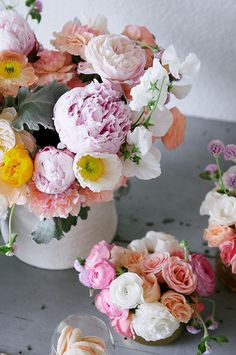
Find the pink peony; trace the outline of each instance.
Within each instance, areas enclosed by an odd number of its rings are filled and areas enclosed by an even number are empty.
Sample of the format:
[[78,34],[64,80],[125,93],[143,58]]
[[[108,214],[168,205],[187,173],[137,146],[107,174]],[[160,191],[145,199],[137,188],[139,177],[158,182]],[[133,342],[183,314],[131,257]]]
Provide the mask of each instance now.
[[74,88],[60,97],[54,108],[54,120],[56,129],[60,137],[62,143],[66,145],[68,149],[75,153],[88,152],[117,153],[120,147],[124,142],[131,125],[130,119],[131,115],[130,109],[121,99],[121,92],[116,90],[110,83],[98,83],[96,80],[85,87]]
[[80,210],[81,204],[83,201],[80,197],[79,191],[79,187],[77,183],[75,183],[69,187],[70,188],[63,193],[57,194],[50,194],[39,191],[36,187],[33,181],[28,184],[27,203],[29,210],[39,217],[40,219],[57,217],[64,218],[68,218],[69,214],[77,216]]
[[192,266],[194,272],[197,276],[197,286],[196,290],[199,295],[202,296],[207,297],[213,293],[214,292],[215,284],[215,274],[212,266],[209,262],[203,255],[194,253],[189,256],[191,266]]
[[47,146],[38,152],[35,158],[34,165],[34,169],[33,180],[38,190],[50,194],[56,194],[65,192],[75,180],[75,177],[73,171],[73,155],[69,151],[65,150],[60,150],[55,148],[51,146]]
[[90,41],[85,49],[85,56],[87,63],[80,63],[78,67],[78,72],[82,72],[86,73],[90,72],[94,72],[100,75],[104,82],[107,80],[113,83],[118,84],[116,83],[133,85],[139,82],[140,77],[144,74],[144,69],[146,62],[146,58],[145,51],[132,40],[125,36],[121,35],[111,35],[102,35],[95,37]]
[[96,295],[95,305],[99,312],[106,314],[109,318],[114,318],[118,319],[123,318],[127,318],[129,313],[128,310],[118,308],[118,307],[113,304],[112,303],[110,299],[110,292],[109,288],[105,288],[107,289],[103,289],[100,293]]
[[56,51],[43,50],[38,54],[39,58],[36,62],[32,64],[34,68],[36,76],[38,77],[37,85],[42,86],[55,80],[61,83],[67,83],[73,78],[74,74],[75,64],[72,63],[71,57],[68,53],[64,53]]
[[129,337],[131,338],[134,334],[132,326],[132,318],[133,317],[129,316],[126,318],[115,318],[111,321],[111,325],[113,326],[118,333],[125,337]]
[[236,236],[235,230],[228,226],[214,225],[210,225],[204,232],[204,239],[208,242],[208,246],[211,247],[219,247],[223,242],[234,239]]
[[145,274],[155,274],[155,275],[158,280],[158,282],[163,282],[162,271],[163,265],[167,262],[169,258],[169,254],[167,253],[157,253],[159,252],[155,253],[149,254],[145,256],[141,263],[141,271]]
[[92,38],[98,34],[98,32],[92,28],[86,25],[82,25],[78,22],[74,21],[68,21],[63,27],[61,32],[53,32],[55,39],[51,40],[51,44],[57,49],[63,52],[67,52],[73,55],[84,57],[84,48]]
[[0,51],[8,50],[9,51],[27,55],[33,50],[36,41],[34,33],[30,27],[25,19],[15,11],[11,10],[4,11],[6,10],[0,12]]
[[107,288],[114,279],[116,274],[115,268],[114,267],[109,261],[105,260],[102,260],[92,268],[91,269],[87,269],[88,271],[88,278],[92,288],[97,289],[103,289]]
[[109,260],[113,246],[112,244],[109,244],[105,241],[103,240],[98,243],[99,244],[94,245],[90,252],[90,253],[86,260],[86,264],[85,265],[87,269],[94,268],[96,264],[102,261],[103,260]]
[[220,250],[220,256],[223,263],[228,267],[230,266],[232,258],[236,255],[236,238],[233,239],[229,241],[226,241],[219,246]]
[[169,287],[179,293],[188,295],[192,293],[196,290],[197,284],[197,275],[194,273],[191,265],[178,257],[174,256],[170,257],[169,261],[164,264],[163,268],[162,275],[165,281]]

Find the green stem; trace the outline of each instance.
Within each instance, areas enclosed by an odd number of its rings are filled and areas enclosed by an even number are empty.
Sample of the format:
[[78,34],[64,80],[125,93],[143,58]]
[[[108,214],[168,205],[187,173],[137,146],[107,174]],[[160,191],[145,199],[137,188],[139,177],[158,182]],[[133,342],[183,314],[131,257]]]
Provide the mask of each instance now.
[[183,248],[184,252],[184,261],[187,262],[188,262],[189,256],[189,246],[187,241],[185,240],[183,240],[180,242],[180,246]]
[[159,49],[157,45],[156,46],[152,46],[146,43],[140,41],[136,41],[137,46],[138,45],[144,49],[150,49],[154,52],[156,53]]
[[10,211],[9,220],[9,246],[12,246],[12,221],[14,213],[15,207],[17,205],[13,204]]
[[138,118],[135,122],[136,123],[132,124],[132,129],[134,129],[138,126],[138,122],[139,123],[141,119],[144,114],[144,109]]
[[3,0],[0,0],[1,3],[3,7],[4,7],[7,11],[8,7]]
[[195,313],[198,319],[202,325],[204,332],[204,338],[208,337],[209,335],[209,333],[207,328],[203,319],[199,313],[195,311]]
[[217,166],[219,174],[219,181],[221,189],[223,190],[226,195],[227,193],[227,192],[224,185],[222,177],[222,173],[219,161],[219,158],[217,157],[215,157],[215,159]]

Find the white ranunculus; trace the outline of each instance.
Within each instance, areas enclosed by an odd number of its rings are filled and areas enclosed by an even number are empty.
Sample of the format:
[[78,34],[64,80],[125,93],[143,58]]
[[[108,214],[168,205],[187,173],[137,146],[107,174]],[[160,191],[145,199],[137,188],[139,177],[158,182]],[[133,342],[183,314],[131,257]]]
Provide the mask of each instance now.
[[160,159],[161,161],[161,153],[159,149],[154,146],[153,145],[151,149],[150,150],[146,155],[141,157],[141,159],[138,164],[135,163],[128,159],[122,161],[123,165],[123,175],[127,177],[132,177],[136,176],[138,178],[142,180],[147,180],[151,179],[156,178],[161,175]]
[[150,232],[147,232],[144,238],[146,246],[149,252],[158,252],[165,253],[163,252],[171,253],[175,251],[180,249],[180,246],[178,240],[173,236],[169,234],[162,232],[148,231]]
[[112,303],[118,307],[122,309],[132,309],[136,307],[140,304],[144,302],[143,295],[143,281],[136,273],[126,272],[115,279],[111,282],[110,287],[110,298]]
[[150,122],[152,125],[151,127],[150,125],[150,130],[153,134],[154,136],[159,138],[164,136],[167,133],[171,126],[173,122],[173,116],[171,112],[168,109],[164,108],[162,110],[156,109],[153,113]]
[[100,192],[106,190],[113,190],[118,183],[122,175],[122,164],[120,160],[116,154],[100,153],[80,153],[75,156],[73,165],[73,169],[75,176],[83,188],[88,187],[91,191],[96,192]]
[[16,143],[15,133],[14,132],[12,128],[10,123],[6,120],[2,119],[0,119],[0,163],[2,163],[4,159],[5,152],[14,147]]
[[221,225],[225,225],[229,226],[235,224],[236,222],[236,199],[235,197],[224,194],[216,201],[210,210],[210,215],[211,223],[213,223]]
[[152,133],[147,129],[143,126],[137,126],[132,132],[130,131],[128,132],[127,137],[127,142],[131,145],[135,145],[139,150],[142,156],[146,155],[149,151],[152,145]]
[[0,219],[4,220],[5,218],[6,220],[9,205],[8,201],[5,196],[1,195],[0,196]]
[[[130,103],[130,108],[134,111],[139,111],[151,100],[155,100],[159,97],[157,108],[161,108],[165,104],[167,97],[168,88],[169,82],[169,78],[166,69],[162,66],[156,57],[153,62],[153,66],[147,69],[144,74],[141,78],[139,84],[135,86],[131,89],[131,93],[132,99]],[[150,85],[156,82],[157,90],[150,90]]]
[[130,244],[129,242],[128,249],[129,249],[133,251],[141,252],[145,254],[149,253],[148,252],[144,238],[140,239],[133,240]]
[[158,302],[159,303],[147,303],[141,304],[135,312],[132,323],[133,328],[135,333],[147,341],[156,341],[170,337],[175,331],[179,328],[180,324],[172,315],[169,311],[165,306]]
[[210,191],[206,194],[205,198],[202,203],[200,207],[200,215],[210,215],[210,212],[216,202],[220,199],[222,195],[219,193],[213,190],[211,191]]

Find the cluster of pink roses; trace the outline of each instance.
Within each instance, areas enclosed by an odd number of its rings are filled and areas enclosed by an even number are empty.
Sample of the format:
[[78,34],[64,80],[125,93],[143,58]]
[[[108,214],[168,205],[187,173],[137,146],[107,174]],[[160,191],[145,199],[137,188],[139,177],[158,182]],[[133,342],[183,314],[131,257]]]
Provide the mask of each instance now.
[[206,297],[213,293],[215,285],[214,271],[211,265],[203,255],[194,253],[188,255],[188,251],[185,243],[179,243],[173,236],[160,232],[149,231],[143,239],[132,241],[126,249],[122,247],[102,241],[94,246],[86,259],[78,258],[75,262],[75,268],[79,273],[80,282],[91,289],[99,290],[95,303],[97,309],[108,316],[112,325],[121,335],[129,337],[140,336],[148,341],[155,341],[169,337],[178,329],[181,323],[190,324],[189,329],[193,326],[201,328],[197,314],[203,310],[199,297]]
[[219,248],[221,260],[225,266],[231,269],[232,273],[236,274],[236,194],[236,164],[232,165],[227,171],[223,172],[220,167],[219,160],[220,156],[223,156],[226,161],[236,162],[236,145],[232,144],[224,145],[224,143],[219,140],[214,140],[210,142],[208,147],[210,152],[216,160],[216,164],[211,164],[206,167],[204,173],[200,176],[211,180],[217,185],[212,191],[208,192],[204,200],[201,205],[200,212],[201,215],[209,215],[209,226],[204,232],[204,239],[208,242],[208,246]]

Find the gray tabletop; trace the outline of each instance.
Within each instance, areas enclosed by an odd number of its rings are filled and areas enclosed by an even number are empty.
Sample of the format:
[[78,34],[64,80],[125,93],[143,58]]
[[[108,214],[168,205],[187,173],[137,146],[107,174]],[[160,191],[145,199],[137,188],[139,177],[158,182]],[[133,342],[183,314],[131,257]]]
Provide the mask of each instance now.
[[[210,156],[206,152],[207,141],[214,138],[220,138],[227,143],[235,143],[236,124],[188,118],[186,141],[184,145],[176,151],[172,152],[163,151],[162,168],[163,172],[160,178],[146,182],[132,180],[130,192],[128,196],[117,199],[117,206],[119,217],[119,225],[116,240],[122,243],[144,235],[149,229],[166,231],[181,239],[188,239],[191,243],[191,249],[195,251],[208,252],[202,242],[202,232],[207,223],[207,219],[199,216],[199,206],[206,192],[210,189],[211,185],[199,179],[198,174],[210,160]],[[88,296],[88,290],[79,284],[75,270],[59,271],[49,271],[37,269],[24,264],[15,258],[0,257],[0,351],[13,355],[45,355],[49,353],[51,335],[58,322],[70,314],[89,313],[100,316]],[[196,348],[199,338],[199,334],[194,336],[186,333],[174,343],[163,347],[152,347],[140,345],[130,340],[125,339],[114,333],[116,345],[116,355],[152,354],[173,355],[183,355],[196,354]],[[236,306],[236,295],[227,291],[224,287],[217,285],[215,298],[217,305],[217,316],[224,321],[216,333],[229,336],[230,343],[221,347],[214,344],[214,354],[235,354],[236,332],[235,328]],[[210,250],[210,255],[214,256],[214,251]]]

